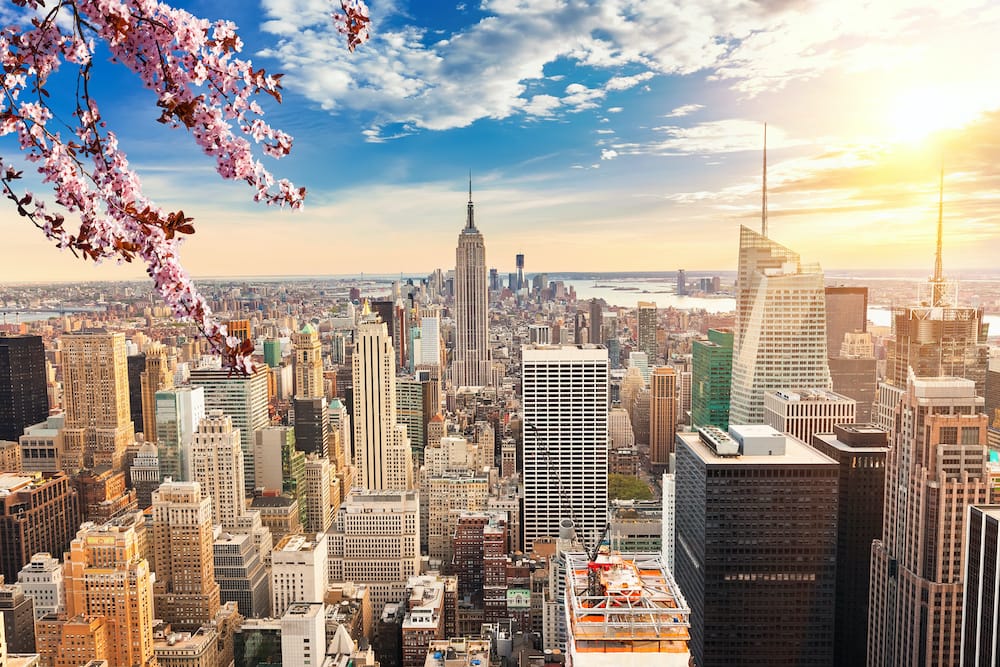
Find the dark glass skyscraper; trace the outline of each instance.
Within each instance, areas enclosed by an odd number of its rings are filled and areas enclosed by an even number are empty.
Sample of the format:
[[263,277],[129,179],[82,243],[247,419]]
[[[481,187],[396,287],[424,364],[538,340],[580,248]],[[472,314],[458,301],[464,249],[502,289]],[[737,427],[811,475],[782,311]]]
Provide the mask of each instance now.
[[17,441],[26,426],[44,422],[48,415],[48,399],[46,387],[44,347],[40,336],[0,336],[0,440]]

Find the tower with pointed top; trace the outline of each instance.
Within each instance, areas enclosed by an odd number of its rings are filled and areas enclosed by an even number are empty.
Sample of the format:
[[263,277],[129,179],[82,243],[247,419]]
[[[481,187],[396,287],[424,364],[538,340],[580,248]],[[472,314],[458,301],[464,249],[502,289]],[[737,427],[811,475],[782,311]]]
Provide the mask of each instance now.
[[298,333],[293,334],[292,338],[294,353],[294,394],[296,398],[320,398],[325,395],[323,383],[323,368],[320,339],[318,333],[313,325],[307,322]]
[[491,361],[488,332],[488,288],[484,238],[475,225],[471,180],[470,176],[466,226],[459,235],[456,253],[455,288],[455,311],[456,331],[452,377],[454,386],[480,386],[492,384]]

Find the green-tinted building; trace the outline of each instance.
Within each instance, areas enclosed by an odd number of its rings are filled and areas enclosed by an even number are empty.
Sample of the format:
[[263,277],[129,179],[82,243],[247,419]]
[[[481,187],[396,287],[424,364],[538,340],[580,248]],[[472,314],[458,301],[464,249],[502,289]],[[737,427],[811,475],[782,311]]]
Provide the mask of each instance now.
[[300,522],[305,522],[307,515],[307,507],[305,474],[305,453],[297,450],[295,444],[294,429],[288,428],[286,435],[286,439],[282,444],[281,450],[282,472],[282,494],[299,502]]
[[264,360],[268,367],[275,368],[280,367],[281,357],[281,344],[280,340],[273,338],[269,338],[264,341],[263,347],[264,349]]
[[730,330],[709,329],[708,339],[695,341],[692,350],[692,421],[694,426],[714,425],[724,430],[728,430],[729,422],[730,396],[732,377],[732,365],[734,333]]

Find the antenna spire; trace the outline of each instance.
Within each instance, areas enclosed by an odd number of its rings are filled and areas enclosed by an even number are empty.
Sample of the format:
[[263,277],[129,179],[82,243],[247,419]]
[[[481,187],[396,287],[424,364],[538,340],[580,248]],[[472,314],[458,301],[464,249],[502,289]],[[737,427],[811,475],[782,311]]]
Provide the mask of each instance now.
[[472,197],[472,186],[471,169],[469,172],[469,194],[466,230],[475,230],[474,217],[474,213]]
[[765,121],[764,126],[763,163],[762,168],[763,173],[762,190],[761,232],[765,239],[768,235],[767,226],[767,154],[766,149],[767,125]]
[[932,280],[932,306],[938,306],[943,305],[945,294],[945,280],[943,274],[942,247],[943,243],[943,190],[944,172],[942,163],[940,172],[939,189],[939,206],[937,228],[937,236],[934,274]]

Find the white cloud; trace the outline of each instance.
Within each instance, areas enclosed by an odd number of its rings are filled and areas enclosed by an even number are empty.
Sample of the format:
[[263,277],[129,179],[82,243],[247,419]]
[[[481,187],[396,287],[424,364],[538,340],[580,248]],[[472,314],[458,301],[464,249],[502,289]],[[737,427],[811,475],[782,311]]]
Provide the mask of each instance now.
[[601,152],[601,160],[612,160],[619,156],[618,152],[612,149],[603,149]]
[[675,108],[663,117],[670,118],[674,118],[686,116],[705,107],[700,104],[687,104]]
[[610,113],[619,113],[623,111],[623,107],[611,107],[606,110]]
[[[741,119],[726,119],[702,123],[687,127],[673,125],[654,128],[654,131],[667,135],[665,139],[657,140],[638,147],[629,147],[633,152],[642,153],[689,154],[712,154],[763,150],[763,123]],[[803,142],[790,139],[780,127],[768,126],[768,148],[785,148],[802,144]]]
[[529,115],[538,116],[551,116],[561,105],[560,99],[554,96],[548,95],[534,95],[521,109]]
[[648,80],[654,76],[654,72],[644,72],[644,73],[632,76],[624,76],[614,77],[605,84],[605,89],[611,91],[618,91],[630,89],[642,82]]

